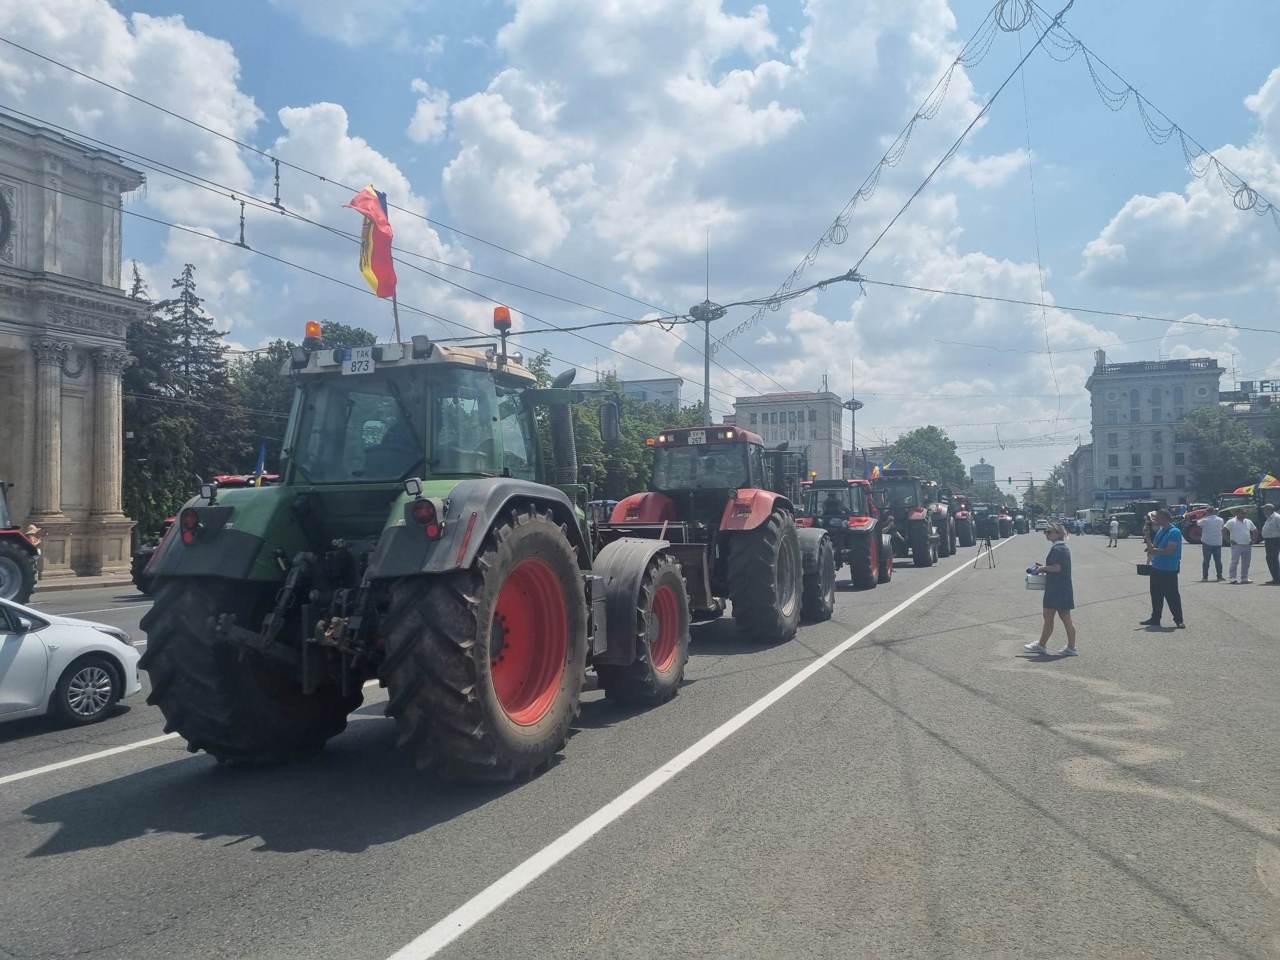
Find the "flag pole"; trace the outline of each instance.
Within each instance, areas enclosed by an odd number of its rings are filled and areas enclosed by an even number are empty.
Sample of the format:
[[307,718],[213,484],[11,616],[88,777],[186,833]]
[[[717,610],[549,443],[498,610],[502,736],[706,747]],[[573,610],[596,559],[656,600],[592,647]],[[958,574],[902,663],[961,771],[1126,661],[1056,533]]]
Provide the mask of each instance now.
[[393,292],[392,297],[395,343],[402,343],[400,324],[398,313],[398,304],[396,294]]

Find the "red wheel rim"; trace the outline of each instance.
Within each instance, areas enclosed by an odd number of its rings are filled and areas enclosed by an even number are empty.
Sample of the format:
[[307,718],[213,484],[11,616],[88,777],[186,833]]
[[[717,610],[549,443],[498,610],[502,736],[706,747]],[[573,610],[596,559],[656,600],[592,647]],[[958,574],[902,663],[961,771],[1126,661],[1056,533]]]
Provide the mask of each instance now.
[[540,559],[529,558],[519,562],[505,580],[497,598],[491,631],[490,660],[492,683],[500,705],[512,722],[525,726],[535,724],[545,716],[559,691],[566,664],[568,644],[568,616],[561,584],[550,566]]
[[650,641],[650,654],[654,669],[665,673],[676,659],[680,626],[679,603],[673,588],[663,585],[656,591],[653,602],[653,610],[656,632]]

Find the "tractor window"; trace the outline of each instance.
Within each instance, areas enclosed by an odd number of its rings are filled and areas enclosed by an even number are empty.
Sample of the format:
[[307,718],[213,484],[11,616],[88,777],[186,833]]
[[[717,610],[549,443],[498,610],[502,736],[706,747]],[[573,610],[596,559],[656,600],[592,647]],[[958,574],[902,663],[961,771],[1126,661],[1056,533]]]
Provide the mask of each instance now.
[[752,444],[748,446],[748,458],[750,470],[750,477],[747,485],[759,487],[765,487],[769,485],[769,479],[764,460],[763,448],[758,445]]
[[431,424],[432,438],[432,457],[429,470],[432,475],[477,475],[496,476],[502,472],[495,438],[498,407],[493,377],[486,371],[446,366],[432,382]]
[[748,444],[707,444],[678,447],[658,447],[655,452],[653,487],[660,491],[711,489],[735,489],[750,486],[747,456]]
[[421,405],[420,396],[403,380],[392,385],[390,378],[357,377],[325,378],[305,385],[292,459],[303,481],[323,483],[400,480],[422,461],[422,436],[410,418]]
[[518,390],[499,387],[497,393],[499,404],[500,429],[503,451],[503,472],[520,479],[537,480],[535,459],[536,439],[533,433],[528,412],[522,400],[522,393]]
[[885,480],[881,484],[886,500],[892,504],[907,507],[920,506],[917,485],[913,480]]
[[850,485],[842,488],[810,488],[805,493],[805,512],[810,515],[819,516],[860,516],[868,514],[865,492],[861,486]]

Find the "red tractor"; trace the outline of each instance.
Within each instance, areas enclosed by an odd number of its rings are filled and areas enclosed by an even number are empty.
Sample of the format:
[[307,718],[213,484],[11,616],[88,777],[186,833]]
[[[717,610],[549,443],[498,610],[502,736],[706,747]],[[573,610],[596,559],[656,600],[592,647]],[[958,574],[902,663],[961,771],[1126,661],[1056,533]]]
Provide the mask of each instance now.
[[959,494],[953,494],[950,500],[951,511],[954,522],[958,547],[973,547],[976,543],[976,525],[972,505],[967,495]]
[[891,542],[893,519],[891,514],[881,512],[873,501],[870,483],[865,480],[816,480],[805,490],[803,513],[796,521],[798,527],[821,529],[830,536],[834,552],[836,569],[848,563],[853,586],[860,588],[871,588],[891,580],[893,569],[893,552]]
[[904,469],[885,468],[873,483],[873,489],[878,501],[877,505],[881,512],[894,518],[890,535],[893,553],[899,559],[910,555],[915,567],[928,567],[937,562],[940,548],[940,533],[930,509],[932,496],[927,482],[912,476]]
[[[1242,508],[1247,510],[1246,516],[1254,522],[1256,527],[1252,538],[1254,543],[1262,542],[1260,531],[1265,518],[1261,510],[1264,503],[1271,503],[1280,509],[1280,488],[1255,488],[1254,494],[1232,492],[1219,494],[1215,499],[1217,511],[1225,521],[1231,519],[1237,509]],[[1198,521],[1208,514],[1208,506],[1200,506],[1194,509],[1189,509],[1182,519],[1181,528],[1185,540],[1189,543],[1201,543],[1202,534]]]
[[998,509],[996,518],[998,534],[999,538],[1008,538],[1014,535],[1014,521],[1007,506],[1001,505]]
[[830,619],[835,600],[835,563],[831,539],[823,529],[797,530],[791,500],[765,488],[768,481],[762,438],[739,428],[718,427],[668,429],[649,441],[655,451],[649,491],[628,496],[615,506],[609,522],[597,529],[601,546],[627,538],[661,539],[679,563],[694,618],[720,617],[728,600],[738,632],[751,641],[773,643],[792,639],[803,616],[811,622]]
[[0,598],[23,604],[27,602],[35,586],[38,575],[37,562],[40,553],[37,541],[13,524],[8,506],[7,491],[10,484],[0,479]]

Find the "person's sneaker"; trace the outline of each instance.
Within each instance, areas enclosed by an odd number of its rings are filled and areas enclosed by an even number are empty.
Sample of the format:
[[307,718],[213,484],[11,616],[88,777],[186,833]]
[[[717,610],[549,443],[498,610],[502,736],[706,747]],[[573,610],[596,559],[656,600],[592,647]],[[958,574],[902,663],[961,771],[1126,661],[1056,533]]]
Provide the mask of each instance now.
[[1218,581],[1216,582],[1223,582],[1225,578],[1221,576],[1217,576],[1216,580]]
[[1175,622],[1175,627],[1178,629],[1184,629],[1186,625],[1184,622]]
[[1232,579],[1228,582],[1232,585],[1236,585],[1240,582],[1236,579]]
[[1140,621],[1138,625],[1149,626],[1160,626],[1160,620],[1154,619],[1147,619],[1149,620]]
[[1201,582],[1208,582],[1209,579],[1207,575],[1202,577]]
[[1251,584],[1255,582],[1250,579],[1245,579],[1239,582],[1242,584]]
[[1055,655],[1065,657],[1078,656],[1079,654],[1077,649],[1069,647],[1065,647],[1055,652]]
[[1022,645],[1025,652],[1038,654],[1046,654],[1047,650],[1037,642],[1033,642]]

